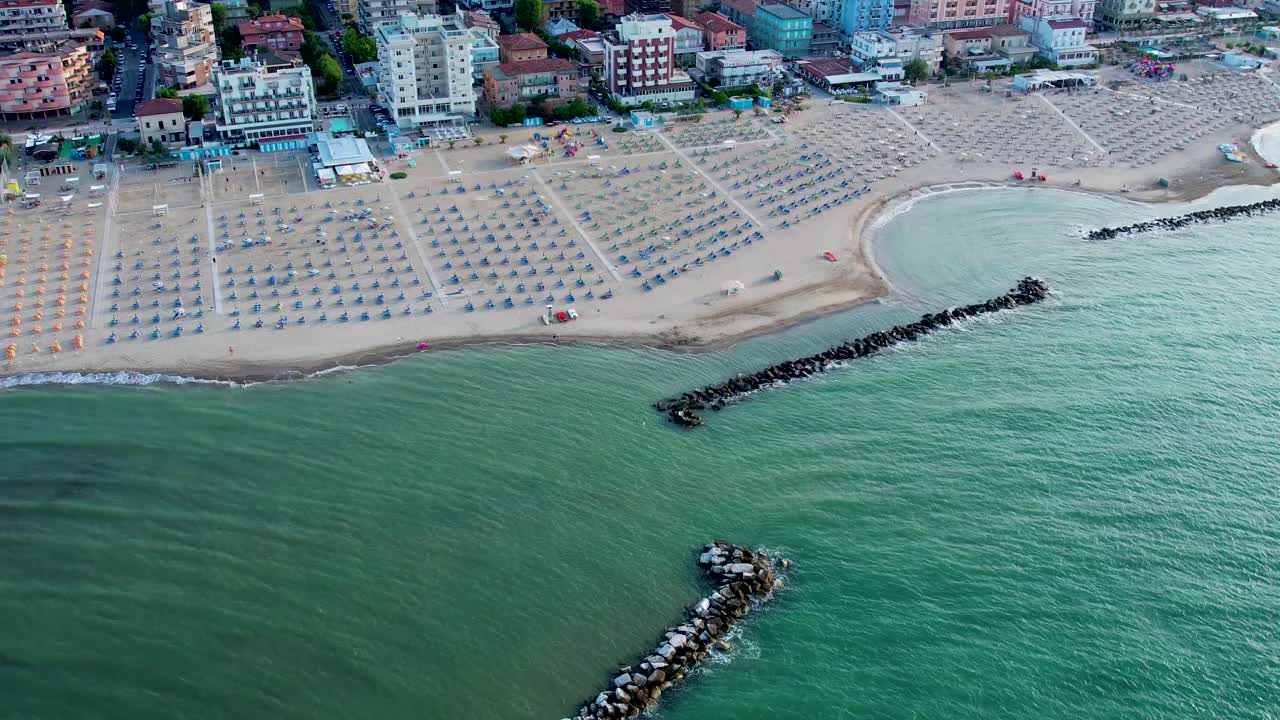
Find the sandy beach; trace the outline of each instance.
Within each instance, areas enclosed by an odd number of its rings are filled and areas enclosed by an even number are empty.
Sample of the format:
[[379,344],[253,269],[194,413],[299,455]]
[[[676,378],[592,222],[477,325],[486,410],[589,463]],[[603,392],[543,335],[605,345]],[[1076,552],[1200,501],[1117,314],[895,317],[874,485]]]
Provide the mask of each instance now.
[[[1269,77],[1191,64],[1191,81],[1140,84],[1112,69],[1098,89],[1023,96],[980,85],[933,86],[923,107],[889,108],[814,100],[786,124],[720,112],[658,132],[611,133],[606,126],[570,126],[583,146],[571,157],[553,140],[549,157],[523,167],[508,164],[505,149],[530,140],[532,131],[512,131],[505,145],[489,134],[484,145],[424,151],[389,164],[408,178],[337,190],[316,190],[300,156],[251,154],[223,173],[193,178],[128,167],[101,197],[78,196],[65,210],[56,200],[58,178],[46,178],[39,209],[7,208],[0,231],[7,260],[0,300],[10,311],[8,373],[138,371],[211,378],[268,379],[374,362],[416,351],[485,342],[601,342],[652,345],[687,351],[715,348],[883,296],[891,289],[867,251],[868,224],[904,201],[949,188],[1019,186],[1013,171],[1046,175],[1036,187],[1116,194],[1144,202],[1186,201],[1227,185],[1271,185],[1277,176],[1249,145],[1252,133],[1280,117],[1280,92]],[[579,319],[547,325],[541,319],[547,304],[557,311],[574,308]],[[1249,159],[1230,164],[1216,147],[1236,142]],[[1153,117],[1163,125],[1168,141],[1147,137]]]

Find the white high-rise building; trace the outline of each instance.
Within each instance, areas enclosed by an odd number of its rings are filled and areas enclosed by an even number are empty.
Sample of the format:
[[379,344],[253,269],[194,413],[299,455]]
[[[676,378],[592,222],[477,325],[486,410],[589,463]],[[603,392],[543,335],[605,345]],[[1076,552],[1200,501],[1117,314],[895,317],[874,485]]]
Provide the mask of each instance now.
[[310,69],[300,61],[278,57],[270,53],[262,53],[257,60],[247,57],[237,61],[224,61],[214,70],[214,82],[218,97],[215,125],[221,138],[226,142],[235,144],[276,143],[275,149],[283,149],[282,143],[293,141],[292,146],[305,149],[307,135],[313,131],[316,106]]
[[437,13],[438,7],[437,0],[356,0],[356,6],[359,24],[366,34],[372,34],[378,25],[396,23],[401,14],[410,14],[433,15]]
[[428,128],[460,125],[476,113],[476,97],[473,87],[472,34],[457,22],[434,15],[401,14],[396,23],[378,26],[375,33],[378,50],[379,74],[378,89],[380,97],[400,128]]

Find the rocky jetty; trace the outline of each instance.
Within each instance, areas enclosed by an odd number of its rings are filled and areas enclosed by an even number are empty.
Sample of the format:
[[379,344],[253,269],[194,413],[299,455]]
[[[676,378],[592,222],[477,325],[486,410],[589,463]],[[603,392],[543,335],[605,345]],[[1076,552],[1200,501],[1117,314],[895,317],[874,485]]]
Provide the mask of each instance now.
[[1226,206],[1194,212],[1175,217],[1155,219],[1124,226],[1099,228],[1088,233],[1086,237],[1090,240],[1102,240],[1111,239],[1121,235],[1128,235],[1159,230],[1175,230],[1194,224],[1201,224],[1215,222],[1224,222],[1237,217],[1250,217],[1280,210],[1280,199],[1272,199],[1244,205]]
[[695,666],[711,652],[729,650],[729,645],[725,637],[731,627],[750,612],[753,606],[770,598],[773,591],[782,587],[782,582],[777,576],[779,569],[788,567],[788,561],[771,559],[765,552],[721,541],[705,545],[697,563],[718,586],[714,592],[685,609],[683,620],[665,631],[651,652],[633,664],[619,667],[606,687],[581,705],[571,720],[599,720],[635,717],[654,708],[665,692],[688,676]]
[[704,422],[697,412],[708,408],[716,410],[757,390],[803,378],[826,371],[839,362],[869,356],[901,342],[912,341],[959,320],[1039,302],[1047,296],[1049,289],[1046,283],[1036,278],[1026,277],[1007,293],[982,303],[949,309],[936,314],[924,314],[919,321],[849,341],[812,356],[786,361],[751,374],[741,374],[727,381],[656,403],[655,408],[666,415],[675,424],[689,428],[700,426]]

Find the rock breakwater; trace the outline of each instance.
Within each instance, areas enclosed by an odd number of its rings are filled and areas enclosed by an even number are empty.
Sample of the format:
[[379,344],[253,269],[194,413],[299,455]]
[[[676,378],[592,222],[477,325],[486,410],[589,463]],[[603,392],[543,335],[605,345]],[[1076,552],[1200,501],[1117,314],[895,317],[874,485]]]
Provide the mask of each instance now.
[[729,650],[725,636],[734,624],[750,613],[753,606],[770,598],[774,590],[782,588],[782,582],[777,576],[778,570],[789,566],[788,560],[775,560],[765,552],[722,541],[706,544],[697,564],[718,584],[716,591],[685,609],[683,621],[665,631],[652,652],[633,664],[619,667],[607,687],[581,705],[571,720],[600,720],[635,717],[654,708],[668,689],[686,678],[696,665],[712,652]]
[[1123,226],[1099,228],[1089,232],[1085,237],[1090,240],[1100,240],[1111,239],[1121,235],[1127,235],[1160,230],[1175,230],[1194,224],[1203,224],[1217,221],[1224,222],[1237,217],[1250,217],[1280,210],[1280,199],[1272,199],[1249,204],[1226,206],[1198,211],[1175,217],[1155,219]]
[[1040,302],[1048,295],[1049,287],[1044,281],[1027,276],[1007,293],[981,303],[948,309],[936,314],[924,314],[919,321],[851,340],[812,356],[786,361],[751,374],[741,374],[727,381],[656,403],[655,408],[666,415],[675,424],[690,428],[702,425],[703,421],[696,411],[707,409],[719,410],[729,403],[758,390],[825,372],[838,362],[869,356],[901,342],[912,341],[962,319]]

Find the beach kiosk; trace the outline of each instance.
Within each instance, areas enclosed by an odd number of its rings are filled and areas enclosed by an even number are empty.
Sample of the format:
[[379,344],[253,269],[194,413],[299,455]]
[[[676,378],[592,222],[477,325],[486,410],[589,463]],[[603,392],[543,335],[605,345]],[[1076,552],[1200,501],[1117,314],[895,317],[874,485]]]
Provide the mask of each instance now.
[[370,150],[367,141],[361,138],[349,137],[334,138],[323,132],[316,134],[317,160],[314,164],[313,168],[322,185],[327,188],[336,185],[359,185],[381,180],[376,160]]

